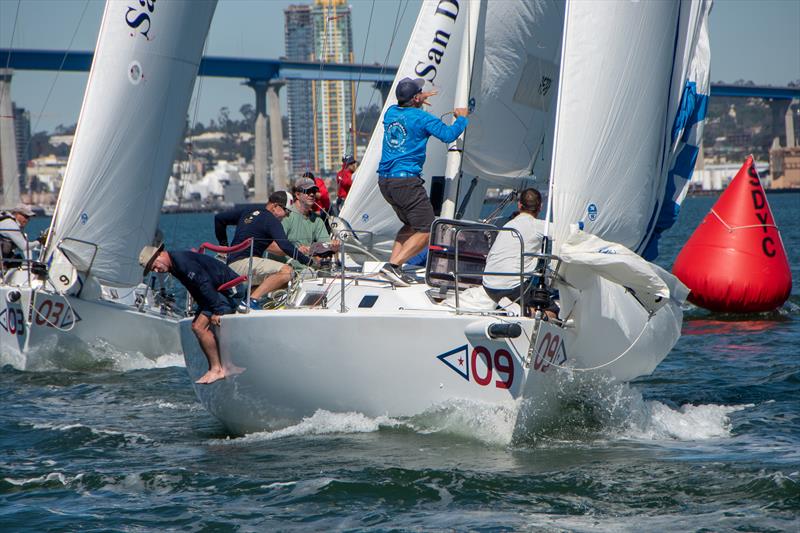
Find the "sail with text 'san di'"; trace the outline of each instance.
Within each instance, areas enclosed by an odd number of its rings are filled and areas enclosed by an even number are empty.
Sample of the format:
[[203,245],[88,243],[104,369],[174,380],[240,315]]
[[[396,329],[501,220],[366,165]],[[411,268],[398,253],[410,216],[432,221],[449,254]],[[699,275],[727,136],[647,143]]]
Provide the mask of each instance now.
[[59,251],[78,271],[90,274],[107,285],[132,286],[140,282],[142,270],[137,261],[139,250],[153,239],[176,149],[185,127],[185,119],[205,40],[216,4],[215,0],[201,2],[177,0],[167,2],[110,0],[106,4],[92,66],[73,145],[48,242],[47,256],[59,262]]

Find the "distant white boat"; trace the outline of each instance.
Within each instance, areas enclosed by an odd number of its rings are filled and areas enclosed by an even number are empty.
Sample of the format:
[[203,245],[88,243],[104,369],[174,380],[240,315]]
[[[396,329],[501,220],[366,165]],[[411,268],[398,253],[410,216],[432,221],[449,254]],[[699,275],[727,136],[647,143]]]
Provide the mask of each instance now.
[[140,249],[153,240],[174,154],[185,125],[185,118],[204,43],[216,2],[170,1],[156,4],[111,0],[107,1],[72,150],[42,259],[45,265],[28,265],[3,273],[0,289],[0,363],[26,369],[37,356],[100,344],[123,354],[133,352],[150,358],[180,351],[177,328],[178,314],[149,287],[142,284],[142,270],[137,261]]
[[[193,387],[204,407],[234,432],[281,427],[320,410],[404,417],[462,402],[510,407],[519,435],[557,410],[560,397],[584,375],[626,381],[651,373],[679,339],[685,289],[672,275],[639,257],[653,236],[661,209],[679,204],[692,167],[684,162],[701,130],[701,113],[687,114],[708,92],[708,42],[706,21],[711,2],[574,2],[424,1],[396,78],[424,76],[440,90],[428,111],[440,116],[459,106],[473,109],[463,142],[447,150],[435,142],[429,143],[424,176],[446,176],[443,218],[434,223],[424,281],[400,288],[376,275],[378,264],[366,262],[361,269],[303,281],[293,287],[283,309],[224,316],[218,336],[222,360],[228,375],[223,381]],[[548,210],[554,257],[545,259],[547,287],[559,291],[559,321],[525,316],[515,303],[498,310],[487,303],[479,286],[487,251],[497,228],[476,222],[488,186],[522,188],[534,175],[552,176]],[[371,254],[385,253],[400,224],[375,183],[383,133],[379,120],[342,213],[341,231],[356,231],[362,246],[373,244]],[[181,321],[181,337],[188,373],[195,381],[208,367],[187,320]]]

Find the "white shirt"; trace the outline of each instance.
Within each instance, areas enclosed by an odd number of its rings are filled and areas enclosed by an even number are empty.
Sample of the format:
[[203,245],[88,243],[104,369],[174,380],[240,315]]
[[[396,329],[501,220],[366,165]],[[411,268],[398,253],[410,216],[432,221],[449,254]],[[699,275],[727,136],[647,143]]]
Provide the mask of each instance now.
[[[487,256],[485,272],[502,272],[519,274],[520,262],[520,242],[517,236],[509,231],[500,231]],[[512,228],[518,230],[522,237],[525,252],[540,252],[544,236],[545,226],[544,220],[540,220],[525,212],[521,213],[504,225],[504,228]],[[500,290],[513,288],[519,286],[519,276],[499,276],[485,275],[483,285],[492,289]],[[532,272],[535,267],[537,259],[532,257],[525,257],[524,272]]]
[[0,221],[0,235],[9,238],[16,246],[20,251],[24,258],[28,260],[32,259],[31,252],[38,247],[38,241],[35,246],[29,243],[25,234],[21,229],[16,219],[14,218],[8,218]]

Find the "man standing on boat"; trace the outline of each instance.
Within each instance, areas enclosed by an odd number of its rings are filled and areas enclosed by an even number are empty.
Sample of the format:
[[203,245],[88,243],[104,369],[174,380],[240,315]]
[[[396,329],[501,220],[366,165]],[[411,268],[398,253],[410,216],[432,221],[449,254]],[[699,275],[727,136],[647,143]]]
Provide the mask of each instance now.
[[[250,237],[254,238],[253,251],[252,270],[249,274],[254,285],[258,285],[251,294],[249,305],[252,309],[260,309],[259,299],[271,291],[285,287],[293,276],[293,269],[288,265],[262,256],[267,249],[274,244],[284,254],[307,266],[315,264],[313,260],[297,250],[288,239],[280,221],[288,215],[291,199],[286,191],[276,191],[270,195],[265,209],[242,208],[219,213],[215,217],[215,235],[220,245],[228,247],[227,226],[236,224],[236,229],[231,246],[236,246]],[[227,264],[240,275],[248,275],[250,249],[245,249],[238,252],[233,252],[227,256]]]
[[358,166],[358,161],[351,155],[345,155],[342,159],[342,168],[337,174],[336,180],[338,185],[337,192],[337,201],[336,199],[337,212],[340,212],[346,198],[352,185],[353,175]]
[[401,271],[401,265],[421,251],[428,243],[431,224],[434,220],[433,206],[426,192],[421,174],[425,160],[428,137],[433,136],[445,143],[453,143],[464,131],[468,122],[466,108],[454,108],[455,122],[449,126],[435,116],[421,109],[437,91],[423,92],[424,79],[403,78],[397,85],[395,92],[398,103],[388,108],[383,118],[384,132],[381,160],[378,167],[379,187],[384,198],[392,207],[403,224],[396,236],[389,262],[381,269],[384,274],[397,283],[407,284],[413,280]]
[[197,304],[199,310],[192,323],[192,329],[208,361],[209,370],[195,382],[201,384],[210,384],[225,377],[225,371],[221,363],[216,337],[212,326],[219,327],[221,315],[235,313],[235,306],[233,300],[217,290],[220,286],[237,278],[237,273],[213,257],[190,251],[175,251],[167,252],[162,243],[159,247],[145,246],[140,253],[139,262],[144,268],[144,277],[152,270],[158,273],[170,273],[182,283]]

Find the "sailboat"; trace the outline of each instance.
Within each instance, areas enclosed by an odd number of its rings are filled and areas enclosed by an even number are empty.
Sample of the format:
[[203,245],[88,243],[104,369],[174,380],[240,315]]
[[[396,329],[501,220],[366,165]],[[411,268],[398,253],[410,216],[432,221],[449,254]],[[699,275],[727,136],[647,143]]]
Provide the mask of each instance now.
[[[320,410],[397,417],[413,416],[460,402],[506,407],[515,414],[518,435],[557,412],[560,395],[583,376],[623,382],[651,373],[679,339],[686,288],[672,275],[641,257],[675,216],[692,171],[709,87],[708,1],[654,2],[582,2],[465,0],[424,1],[396,77],[423,77],[440,91],[429,111],[441,117],[457,106],[471,109],[470,123],[462,139],[448,148],[429,142],[424,174],[428,181],[443,184],[442,215],[433,225],[424,279],[403,288],[381,278],[377,261],[365,261],[360,269],[322,275],[293,284],[283,309],[223,316],[218,336],[221,358],[230,375],[214,384],[193,386],[203,406],[233,432],[280,428]],[[549,321],[510,302],[497,309],[480,298],[483,260],[497,228],[478,219],[487,187],[519,187],[537,178],[549,178],[547,220],[552,249],[536,268],[550,289],[559,291],[559,319]],[[383,131],[378,121],[336,229],[366,256],[384,257],[400,224],[381,196],[376,183]],[[193,381],[206,371],[207,363],[186,319],[180,324],[187,371]]]
[[97,346],[123,353],[134,352],[151,358],[180,351],[177,328],[178,314],[165,302],[158,302],[152,286],[141,285],[142,271],[137,262],[139,250],[153,240],[176,148],[183,132],[189,101],[216,1],[137,2],[110,0],[106,3],[75,137],[41,263],[25,265],[4,273],[0,287],[0,348],[4,363],[22,369],[33,366],[38,356]]

